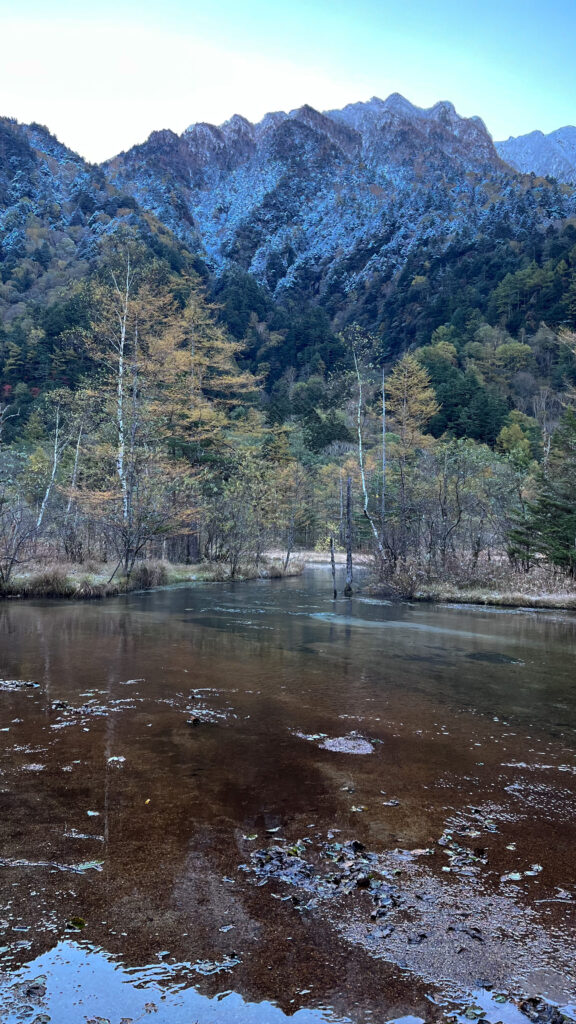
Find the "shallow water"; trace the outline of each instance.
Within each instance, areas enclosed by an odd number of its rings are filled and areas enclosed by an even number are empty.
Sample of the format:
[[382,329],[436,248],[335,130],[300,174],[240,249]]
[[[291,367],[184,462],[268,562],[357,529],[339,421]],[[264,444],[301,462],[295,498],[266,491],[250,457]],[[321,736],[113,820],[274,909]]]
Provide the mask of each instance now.
[[[36,686],[0,685],[0,1015],[3,1024],[49,1018],[63,1024],[100,1017],[164,1022],[343,1021],[433,1020],[474,1003],[493,1021],[526,1021],[513,1002],[523,995],[543,995],[575,1016],[574,935],[576,896],[576,619],[575,615],[390,604],[361,596],[332,602],[330,572],[318,567],[293,580],[185,586],[98,603],[6,602],[0,608],[0,680]],[[325,870],[327,843],[360,840],[394,888],[393,906],[376,921],[370,892],[339,885],[334,895],[301,894],[288,879],[259,876],[253,854],[276,845],[283,849],[304,838],[316,878]],[[86,923],[79,931],[67,925],[75,917]],[[29,996],[30,979],[43,979]]]

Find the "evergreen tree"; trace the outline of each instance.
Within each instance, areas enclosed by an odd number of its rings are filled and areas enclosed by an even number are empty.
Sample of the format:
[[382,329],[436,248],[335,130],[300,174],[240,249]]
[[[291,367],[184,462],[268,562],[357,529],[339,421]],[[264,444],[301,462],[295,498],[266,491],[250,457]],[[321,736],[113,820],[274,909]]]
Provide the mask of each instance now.
[[539,493],[535,501],[529,504],[523,517],[511,532],[511,554],[521,557],[527,567],[530,563],[532,556],[537,553],[542,555],[553,564],[567,571],[572,577],[576,577],[576,411],[568,410],[553,437],[547,473],[541,477]]

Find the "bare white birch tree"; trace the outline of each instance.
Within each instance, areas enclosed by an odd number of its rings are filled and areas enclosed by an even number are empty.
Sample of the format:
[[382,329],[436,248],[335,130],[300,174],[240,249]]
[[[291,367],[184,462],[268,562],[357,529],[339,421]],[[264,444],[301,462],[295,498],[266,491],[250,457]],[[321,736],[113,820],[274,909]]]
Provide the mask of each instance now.
[[36,521],[36,530],[40,531],[56,478],[62,455],[68,444],[68,438],[62,435],[61,410],[60,401],[56,406],[54,434],[52,448],[52,456],[51,471],[40,507]]
[[384,547],[373,518],[369,510],[369,498],[367,488],[364,461],[362,422],[364,401],[363,392],[363,381],[356,343],[354,338],[352,344],[352,351],[357,383],[357,434],[358,458],[363,498],[363,513],[370,526],[378,553],[381,559],[385,559]]

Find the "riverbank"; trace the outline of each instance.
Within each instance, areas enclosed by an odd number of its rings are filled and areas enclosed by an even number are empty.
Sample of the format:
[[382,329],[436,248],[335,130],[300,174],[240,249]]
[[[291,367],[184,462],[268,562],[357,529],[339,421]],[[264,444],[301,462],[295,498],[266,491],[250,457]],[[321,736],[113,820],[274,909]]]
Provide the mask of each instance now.
[[230,565],[221,562],[186,564],[174,564],[158,560],[148,560],[137,563],[129,578],[116,572],[117,565],[113,563],[100,563],[45,565],[30,565],[25,572],[14,574],[9,583],[0,587],[0,598],[43,598],[94,599],[117,596],[121,594],[190,582],[222,582],[232,579],[239,581],[254,579],[271,579],[298,576],[303,572],[305,562],[298,558],[292,558],[286,570],[280,559],[268,556],[258,565],[243,565],[232,575]]
[[[366,583],[372,595],[394,600],[452,604],[465,604],[509,608],[576,610],[576,583],[570,588],[565,577],[547,566],[540,565],[527,572],[513,568],[506,563],[496,561],[445,579],[427,578],[424,572],[411,565],[383,582],[375,577]],[[330,565],[329,552],[302,551],[296,556],[307,565]],[[354,568],[375,570],[374,558],[365,554],[354,554]],[[346,557],[344,552],[335,552],[336,565],[345,565]]]
[[412,600],[426,602],[434,602],[459,605],[464,604],[509,608],[576,610],[576,592],[538,593],[524,593],[513,590],[488,590],[473,587],[461,589],[450,585],[441,585],[421,589],[413,595]]
[[[116,571],[117,563],[53,564],[32,564],[23,572],[14,575],[8,585],[0,586],[0,598],[43,598],[92,599],[112,597],[125,593],[195,582],[225,582],[231,580],[276,579],[299,576],[306,566],[330,566],[330,552],[310,550],[295,552],[285,570],[283,552],[275,549],[267,552],[259,564],[242,565],[232,577],[230,565],[224,562],[204,562],[192,564],[173,564],[158,559],[138,562],[129,578]],[[568,589],[565,578],[544,566],[535,567],[529,574],[497,563],[474,570],[474,574],[445,579],[429,579],[412,567],[384,582],[364,577],[365,585],[372,594],[392,600],[512,608],[563,610],[576,611],[576,587]],[[369,554],[354,554],[354,568],[371,571],[375,561]],[[345,553],[336,551],[335,564],[341,568],[347,559]]]
[[564,574],[545,564],[534,565],[528,572],[513,566],[505,560],[496,560],[476,566],[473,570],[462,570],[448,574],[444,577],[427,580],[412,573],[412,600],[437,602],[449,604],[466,604],[510,608],[576,610],[576,584]]
[[422,569],[411,565],[396,574],[392,581],[393,586],[397,584],[404,597],[412,601],[428,601],[445,604],[471,604],[502,608],[555,608],[569,610],[576,610],[576,581],[570,581],[566,574],[546,564],[535,565],[528,571],[509,564],[507,560],[494,559],[470,568],[447,571],[445,575],[427,576]]

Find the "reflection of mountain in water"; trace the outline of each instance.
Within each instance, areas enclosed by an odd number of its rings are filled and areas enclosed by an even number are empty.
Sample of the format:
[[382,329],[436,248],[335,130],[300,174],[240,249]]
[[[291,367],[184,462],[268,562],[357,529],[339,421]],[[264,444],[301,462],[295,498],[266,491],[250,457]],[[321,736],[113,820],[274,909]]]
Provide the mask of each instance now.
[[[537,881],[541,899],[557,886],[568,888],[574,825],[564,812],[576,775],[548,771],[541,790],[542,765],[568,764],[574,733],[573,679],[574,619],[370,602],[359,599],[332,601],[329,573],[311,570],[298,580],[181,587],[89,605],[64,602],[6,603],[0,612],[3,634],[11,638],[0,654],[0,678],[38,683],[1,693],[0,806],[3,834],[0,904],[8,939],[0,963],[10,969],[48,955],[30,970],[58,975],[57,985],[97,985],[104,995],[111,963],[121,979],[160,985],[171,1008],[178,984],[183,986],[183,1004],[204,1024],[234,1013],[261,1014],[274,1002],[289,1016],[308,1008],[311,1021],[361,1019],[371,1011],[390,1018],[410,1012],[426,1019],[430,983],[374,959],[317,910],[302,912],[283,890],[255,886],[239,868],[256,848],[333,834],[339,840],[357,839],[372,851],[427,849],[446,829],[447,806],[463,812],[489,801],[495,829],[473,841],[509,873],[537,862],[545,866]],[[478,976],[478,960],[453,957],[455,984]],[[342,743],[305,743],[298,735],[353,739],[372,756],[358,757]],[[441,874],[442,852],[421,862],[440,887],[452,881]],[[341,904],[342,920],[362,911],[362,889]],[[127,985],[127,1015],[135,1015],[147,990],[131,994]],[[219,1000],[210,1016],[201,1000],[231,990],[239,995]],[[560,920],[548,957],[559,957],[564,925]],[[558,824],[556,854],[549,853],[550,814]],[[74,940],[65,923],[74,917],[88,922]],[[418,953],[424,974],[433,949],[422,941]],[[528,836],[521,816],[529,798],[531,825]],[[101,869],[61,870],[99,862]],[[519,672],[516,654],[530,653]],[[250,631],[244,618],[265,628]],[[505,851],[515,841],[519,854]]]

